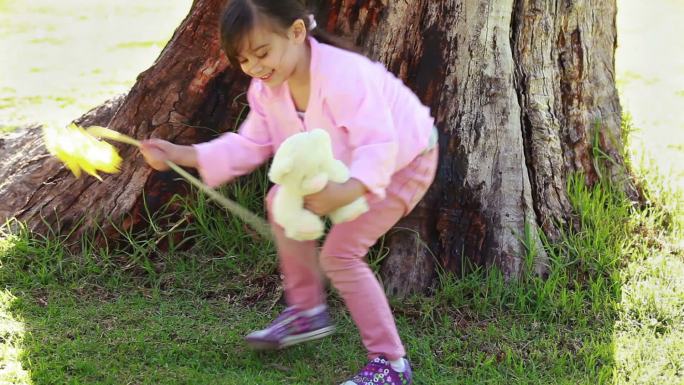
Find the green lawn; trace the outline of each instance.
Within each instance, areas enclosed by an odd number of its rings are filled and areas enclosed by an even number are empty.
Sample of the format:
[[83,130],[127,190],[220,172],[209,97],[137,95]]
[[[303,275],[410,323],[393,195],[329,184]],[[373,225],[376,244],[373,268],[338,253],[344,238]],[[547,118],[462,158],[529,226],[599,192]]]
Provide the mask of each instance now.
[[[197,221],[174,228],[177,235],[195,234],[200,241],[190,251],[157,248],[154,228],[138,234],[129,234],[130,248],[109,250],[95,247],[85,240],[71,253],[61,237],[38,238],[23,230],[7,231],[0,244],[0,313],[2,318],[0,338],[0,381],[15,384],[119,384],[124,383],[147,384],[329,384],[340,380],[364,363],[360,340],[338,297],[331,293],[331,304],[339,332],[326,340],[271,354],[248,351],[241,338],[249,331],[263,326],[282,309],[274,254],[271,245],[254,242],[238,221],[227,217],[199,196],[180,205]],[[519,282],[507,285],[497,271],[474,273],[465,277],[442,276],[434,296],[391,302],[416,372],[417,384],[590,384],[597,383],[644,384],[682,383],[684,364],[684,265],[682,249],[672,249],[674,236],[682,232],[682,223],[656,204],[636,210],[628,199],[606,182],[588,190],[577,177],[568,187],[580,221],[580,231],[565,234],[561,243],[549,247],[553,269],[547,281],[529,275]],[[259,210],[260,200],[244,191],[264,191],[258,179],[223,191],[254,210]]]
[[616,61],[618,86],[623,108],[633,116],[634,125],[639,130],[632,135],[632,152],[638,157],[647,154],[654,161],[647,166],[652,169],[656,164],[664,174],[670,175],[673,185],[684,191],[684,112],[684,40],[684,22],[684,2],[680,0],[635,1],[630,0],[618,0],[618,47]]
[[109,98],[128,91],[133,84],[137,75],[151,65],[177,26],[187,13],[191,4],[190,0],[149,0],[145,1],[125,0],[108,1],[64,0],[58,2],[49,0],[0,0],[0,50],[3,54],[0,60],[0,132],[34,121],[50,125],[64,125]]
[[[634,108],[651,100],[632,99],[651,85],[674,88],[675,97],[659,89],[670,108],[682,108],[675,89],[682,90],[676,58],[662,65],[658,74],[635,59],[625,62],[646,32],[638,28],[643,17],[661,17],[657,10],[666,10],[669,29],[682,28],[676,15],[684,16],[684,7],[674,0],[658,0],[643,8],[627,0],[618,24],[626,29],[618,57],[620,88],[638,131],[631,136],[638,155],[631,161],[649,202],[638,208],[606,181],[589,190],[574,178],[567,187],[579,219],[579,231],[565,234],[559,244],[547,245],[553,268],[547,281],[527,276],[518,283],[506,284],[498,272],[477,272],[465,277],[441,276],[434,296],[391,302],[416,372],[416,384],[684,384],[684,222],[681,195],[667,188],[669,183],[678,186],[683,164],[669,162],[684,153],[683,139],[666,130],[680,123],[663,113],[664,124],[654,124],[648,108]],[[248,331],[262,327],[282,309],[274,246],[256,240],[238,223],[198,195],[178,205],[195,219],[172,228],[168,226],[125,235],[131,242],[126,248],[95,248],[85,239],[77,245],[68,245],[60,235],[42,239],[21,229],[3,228],[0,237],[0,384],[335,384],[364,364],[364,354],[356,330],[337,296],[331,292],[331,305],[338,332],[330,338],[279,352],[259,353],[248,350],[241,339]],[[56,3],[45,0],[23,1],[0,0],[0,50],[17,54],[0,58],[0,125],[4,130],[36,120],[49,124],[63,124],[107,98],[128,90],[138,73],[150,65],[187,10],[191,1],[101,2],[68,0]],[[252,178],[223,190],[253,210],[260,211],[265,178]],[[196,241],[192,249],[183,251],[177,243],[162,249],[156,241],[165,230],[169,239]],[[674,177],[661,178],[645,160],[649,154],[664,171],[674,163]],[[668,41],[682,47],[675,34]]]

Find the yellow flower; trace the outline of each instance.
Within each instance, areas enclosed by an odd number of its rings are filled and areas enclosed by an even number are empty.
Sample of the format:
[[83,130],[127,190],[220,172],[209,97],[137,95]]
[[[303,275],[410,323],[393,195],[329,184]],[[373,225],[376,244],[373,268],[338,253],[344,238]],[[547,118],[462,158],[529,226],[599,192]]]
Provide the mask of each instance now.
[[108,173],[113,173],[118,172],[122,160],[113,146],[90,135],[82,128],[74,124],[64,128],[43,128],[43,135],[46,147],[51,154],[61,160],[73,173],[76,177],[80,177],[82,170],[100,180],[102,180],[96,171],[102,171]]

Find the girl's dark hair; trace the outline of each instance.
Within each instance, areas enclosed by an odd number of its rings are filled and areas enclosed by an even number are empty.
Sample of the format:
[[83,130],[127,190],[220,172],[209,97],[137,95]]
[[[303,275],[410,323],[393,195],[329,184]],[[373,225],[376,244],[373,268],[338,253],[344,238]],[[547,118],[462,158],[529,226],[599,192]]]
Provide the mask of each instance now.
[[259,22],[270,23],[276,32],[287,29],[298,19],[302,19],[307,29],[309,34],[321,42],[352,51],[357,51],[351,44],[326,32],[320,25],[311,30],[309,17],[311,13],[301,0],[229,0],[227,5],[222,14],[219,22],[221,45],[231,64],[235,68],[240,68],[237,59],[241,44],[245,38]]

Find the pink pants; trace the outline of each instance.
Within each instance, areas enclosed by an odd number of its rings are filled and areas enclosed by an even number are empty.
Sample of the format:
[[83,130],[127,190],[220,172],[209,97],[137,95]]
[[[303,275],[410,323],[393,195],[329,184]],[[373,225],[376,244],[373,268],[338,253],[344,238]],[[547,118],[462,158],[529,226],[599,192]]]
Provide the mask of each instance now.
[[[360,331],[361,337],[371,359],[383,354],[391,361],[405,356],[405,350],[401,342],[385,293],[364,258],[369,248],[404,216],[413,209],[424,195],[434,178],[438,155],[435,149],[414,159],[410,164],[393,175],[384,200],[369,202],[370,210],[355,220],[333,226],[325,240],[319,255],[316,241],[300,242],[285,237],[283,229],[271,220],[272,229],[275,234],[286,298],[288,305],[303,309],[309,309],[325,303],[322,271],[342,297]],[[276,189],[272,188],[267,197],[267,206],[270,214],[272,201]]]

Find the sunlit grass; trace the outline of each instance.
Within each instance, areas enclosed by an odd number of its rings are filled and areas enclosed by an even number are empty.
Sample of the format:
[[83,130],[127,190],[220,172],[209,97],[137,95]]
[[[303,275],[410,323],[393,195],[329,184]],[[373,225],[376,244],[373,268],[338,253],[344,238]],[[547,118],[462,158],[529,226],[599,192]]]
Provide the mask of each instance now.
[[636,131],[632,136],[632,155],[638,158],[645,154],[653,159],[663,174],[672,178],[674,186],[684,191],[684,38],[684,1],[676,0],[638,1],[632,0],[618,0],[618,48],[616,56],[616,72],[622,107],[632,115]]
[[[24,323],[14,314],[9,310],[12,303],[16,298],[8,289],[0,289],[0,384],[31,384],[29,373],[24,368],[22,364],[21,359],[23,352],[22,345],[25,329]],[[0,244],[0,254],[3,246]],[[6,242],[5,240],[0,240],[0,243]]]
[[[6,227],[0,249],[0,282],[11,294],[5,312],[30,327],[14,346],[25,351],[14,360],[28,370],[34,383],[64,382],[107,383],[227,383],[232,384],[333,383],[364,361],[355,328],[336,295],[330,301],[339,332],[328,340],[272,354],[259,354],[247,350],[241,336],[267,323],[283,306],[277,304],[281,291],[276,272],[277,265],[272,245],[263,243],[239,221],[200,195],[171,202],[172,210],[148,214],[152,225],[136,233],[120,230],[127,243],[115,249],[93,245],[90,234],[74,241],[58,234],[41,238],[16,223],[13,231]],[[682,226],[661,203],[662,192],[654,195],[647,184],[643,186],[650,201],[636,206],[617,186],[606,180],[588,188],[579,174],[568,181],[568,194],[577,214],[577,228],[564,231],[558,243],[546,244],[551,264],[550,275],[544,280],[529,272],[519,282],[506,282],[501,271],[481,269],[463,277],[441,274],[433,295],[391,301],[397,321],[415,368],[417,383],[474,385],[485,383],[528,384],[618,384],[673,383],[681,366],[682,311],[684,304],[681,255],[660,243]],[[262,212],[266,178],[262,175],[228,186],[223,192],[253,210]],[[181,221],[169,221],[174,212]]]
[[171,35],[190,7],[191,0],[164,1],[160,0],[141,1],[129,0],[105,1],[75,0],[56,1],[48,0],[5,0],[0,3],[0,50],[3,54],[0,60],[0,130],[6,131],[13,127],[35,122],[58,126],[63,126],[89,109],[116,95],[127,92],[133,84],[137,75],[152,64]]

